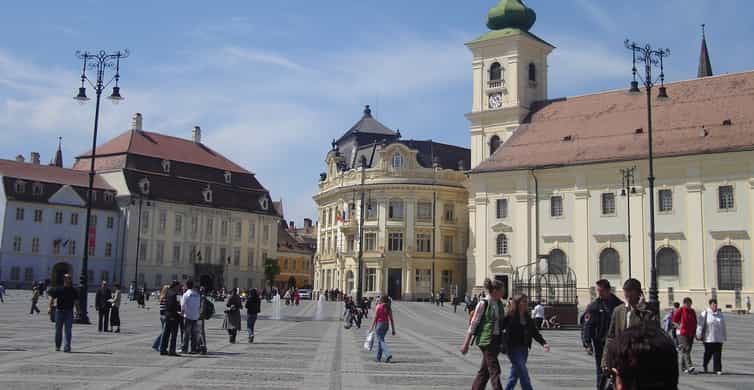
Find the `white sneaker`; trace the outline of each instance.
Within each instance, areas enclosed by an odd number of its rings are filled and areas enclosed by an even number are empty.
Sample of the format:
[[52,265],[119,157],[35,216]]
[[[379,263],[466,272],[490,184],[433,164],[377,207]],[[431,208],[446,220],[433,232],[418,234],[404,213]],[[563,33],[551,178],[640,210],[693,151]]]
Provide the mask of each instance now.
[[691,366],[693,367],[687,368],[689,369],[685,371],[689,374],[693,374],[695,371],[695,367]]
[[723,372],[721,371],[717,371],[716,374],[719,375],[723,375]]

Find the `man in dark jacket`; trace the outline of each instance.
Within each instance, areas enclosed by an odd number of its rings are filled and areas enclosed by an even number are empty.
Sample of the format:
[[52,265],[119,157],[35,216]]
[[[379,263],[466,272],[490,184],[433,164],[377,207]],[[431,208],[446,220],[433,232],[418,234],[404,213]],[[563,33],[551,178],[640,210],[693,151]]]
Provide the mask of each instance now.
[[161,338],[160,353],[162,355],[178,356],[176,352],[176,341],[180,319],[180,315],[181,307],[179,301],[179,282],[174,280],[171,284],[166,296],[165,309],[165,315],[166,319],[165,324]]
[[95,300],[95,307],[98,312],[98,332],[108,332],[109,317],[110,309],[110,300],[112,297],[112,292],[108,286],[107,281],[103,280],[101,283],[101,287],[97,290]]
[[602,390],[608,377],[603,372],[601,365],[606,338],[609,329],[612,313],[615,308],[624,303],[611,292],[611,286],[608,280],[602,279],[596,282],[597,299],[588,305],[584,314],[583,333],[583,344],[588,353],[594,356],[597,370],[597,389]]

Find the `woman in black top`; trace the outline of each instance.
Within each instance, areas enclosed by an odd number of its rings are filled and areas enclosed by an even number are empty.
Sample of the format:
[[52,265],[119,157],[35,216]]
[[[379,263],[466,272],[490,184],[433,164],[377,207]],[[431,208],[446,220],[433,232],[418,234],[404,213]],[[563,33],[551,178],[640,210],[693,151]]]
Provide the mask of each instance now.
[[226,303],[227,310],[225,311],[226,317],[224,327],[228,331],[230,343],[235,343],[238,330],[241,328],[241,321],[240,316],[241,302],[240,297],[238,294],[238,289],[232,288],[231,294]]
[[245,304],[245,308],[247,309],[247,321],[248,339],[249,343],[254,343],[254,329],[255,323],[257,319],[258,314],[261,310],[261,302],[260,298],[256,289],[251,289],[251,290]]
[[505,389],[510,390],[514,389],[520,379],[522,390],[533,390],[526,365],[529,351],[531,347],[533,339],[542,345],[547,353],[550,351],[550,347],[541,335],[534,322],[529,315],[527,295],[520,294],[513,297],[509,304],[506,316],[503,318],[501,328],[505,330],[506,337],[504,339],[508,350],[507,354],[511,364],[510,374]]

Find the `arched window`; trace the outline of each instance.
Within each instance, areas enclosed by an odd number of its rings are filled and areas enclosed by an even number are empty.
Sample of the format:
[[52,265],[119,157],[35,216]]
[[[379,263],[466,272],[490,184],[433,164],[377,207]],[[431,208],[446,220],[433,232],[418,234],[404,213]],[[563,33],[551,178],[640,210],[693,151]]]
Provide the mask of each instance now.
[[621,275],[620,268],[619,254],[615,249],[611,248],[605,248],[600,254],[599,260],[600,262],[600,275]]
[[656,255],[656,259],[657,275],[667,277],[676,277],[679,275],[678,258],[678,254],[674,249],[666,247],[661,249]]
[[489,80],[492,81],[497,81],[502,80],[502,68],[500,64],[501,63],[495,62],[490,66],[489,71]]
[[403,158],[401,154],[397,152],[393,155],[391,163],[393,169],[399,169],[403,167]]
[[528,78],[530,82],[536,82],[536,66],[534,63],[530,63],[528,66]]
[[498,256],[508,255],[508,240],[506,235],[504,234],[499,234],[496,239],[496,252]]
[[742,288],[742,259],[741,254],[738,249],[732,246],[724,246],[718,251],[717,260],[718,284],[718,290],[734,290]]
[[489,145],[490,151],[490,155],[494,154],[496,150],[500,147],[500,138],[498,135],[494,135],[490,138]]
[[549,253],[548,269],[548,273],[553,274],[565,274],[567,270],[567,261],[566,254],[562,250],[558,249],[554,249]]

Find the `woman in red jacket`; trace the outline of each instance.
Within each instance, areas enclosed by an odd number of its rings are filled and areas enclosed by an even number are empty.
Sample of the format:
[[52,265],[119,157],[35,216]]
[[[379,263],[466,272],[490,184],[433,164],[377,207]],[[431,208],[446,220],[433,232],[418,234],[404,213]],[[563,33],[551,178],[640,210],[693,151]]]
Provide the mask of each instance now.
[[683,306],[674,312],[672,320],[674,326],[677,330],[681,361],[681,367],[684,373],[693,374],[695,369],[691,359],[691,352],[696,331],[697,323],[697,316],[692,306],[692,301],[689,297],[683,298]]

